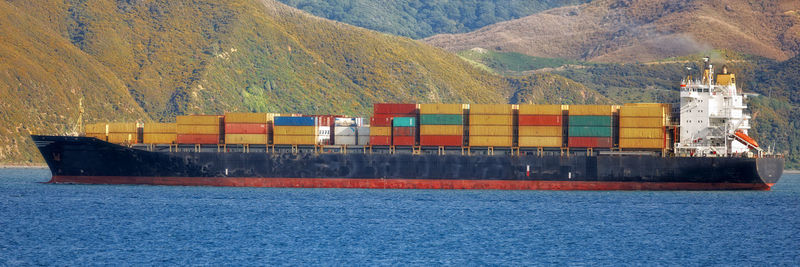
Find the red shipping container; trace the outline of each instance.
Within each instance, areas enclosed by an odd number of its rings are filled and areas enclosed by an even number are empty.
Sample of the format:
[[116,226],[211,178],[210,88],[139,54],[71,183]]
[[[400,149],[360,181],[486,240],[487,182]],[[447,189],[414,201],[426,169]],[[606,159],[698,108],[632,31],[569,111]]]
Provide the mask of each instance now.
[[370,119],[370,126],[379,127],[391,127],[392,125],[392,121],[393,115],[377,114],[376,114],[371,118]]
[[270,132],[267,124],[238,123],[230,123],[225,125],[225,133],[228,134],[267,134]]
[[421,135],[420,138],[420,145],[423,146],[463,146],[463,136],[457,135],[459,136],[452,136],[430,135]]
[[393,145],[398,146],[412,146],[416,145],[415,136],[394,136],[393,139]]
[[176,143],[181,144],[219,144],[220,139],[220,135],[202,134],[178,134]]
[[612,141],[610,137],[568,137],[568,146],[570,147],[595,148],[593,147],[602,148],[607,148],[612,147]]
[[373,114],[392,114],[413,115],[417,114],[416,104],[407,104],[385,103],[375,103],[373,107]]
[[518,125],[523,126],[562,126],[562,116],[558,115],[519,115]]
[[393,136],[397,137],[398,136],[415,136],[416,134],[416,127],[393,127]]
[[377,146],[383,145],[387,145],[385,146],[391,145],[391,137],[389,136],[370,136],[370,138],[369,145],[373,145],[374,146],[379,145]]

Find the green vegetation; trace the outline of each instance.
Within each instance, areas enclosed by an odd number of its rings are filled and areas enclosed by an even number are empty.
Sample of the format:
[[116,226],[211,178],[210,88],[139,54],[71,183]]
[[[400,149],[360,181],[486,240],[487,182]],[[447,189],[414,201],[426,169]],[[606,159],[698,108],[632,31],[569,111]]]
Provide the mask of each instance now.
[[514,95],[526,101],[550,102],[554,99],[577,103],[605,101],[599,94],[559,76],[546,74],[522,78],[501,77],[475,68],[455,55],[407,38],[392,36],[318,18],[272,1],[196,1],[191,4],[173,1],[105,1],[48,2],[30,1],[0,2],[1,23],[9,26],[0,28],[0,67],[8,71],[0,73],[0,124],[0,163],[42,162],[27,134],[65,134],[76,120],[78,99],[83,98],[86,105],[85,121],[169,121],[179,114],[239,111],[298,112],[310,114],[334,113],[366,116],[374,102],[420,102],[505,103]]
[[471,31],[497,22],[510,20],[522,17],[552,8],[589,2],[589,0],[539,0],[529,1],[513,0],[509,1],[491,0],[478,0],[456,1],[452,0],[434,1],[408,0],[279,0],[284,3],[318,16],[374,30],[417,39],[441,33],[458,33]]
[[458,52],[457,54],[469,62],[477,63],[478,66],[484,66],[494,72],[510,76],[521,76],[534,70],[549,68],[556,68],[568,65],[579,65],[584,63],[574,60],[555,58],[536,57],[514,52],[500,52],[492,51],[480,48],[477,48]]

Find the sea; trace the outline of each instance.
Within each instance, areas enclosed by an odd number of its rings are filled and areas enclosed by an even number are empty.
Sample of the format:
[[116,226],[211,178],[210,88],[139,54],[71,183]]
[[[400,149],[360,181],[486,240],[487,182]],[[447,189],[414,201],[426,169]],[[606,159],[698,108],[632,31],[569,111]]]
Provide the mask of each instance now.
[[487,190],[399,190],[243,188],[125,185],[66,185],[46,184],[50,177],[47,169],[0,169],[0,266],[55,265],[226,265],[594,265],[653,265],[800,266],[800,174],[787,174],[769,191],[667,191],[509,191]]

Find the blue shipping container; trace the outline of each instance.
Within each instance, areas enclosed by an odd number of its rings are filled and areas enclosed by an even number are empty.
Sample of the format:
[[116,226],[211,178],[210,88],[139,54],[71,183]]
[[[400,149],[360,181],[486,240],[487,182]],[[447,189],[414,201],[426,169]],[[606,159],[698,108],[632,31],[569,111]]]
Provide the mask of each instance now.
[[275,117],[274,120],[274,125],[279,126],[315,126],[315,118],[313,117]]
[[394,117],[392,122],[394,127],[415,127],[416,125],[416,118],[414,117]]

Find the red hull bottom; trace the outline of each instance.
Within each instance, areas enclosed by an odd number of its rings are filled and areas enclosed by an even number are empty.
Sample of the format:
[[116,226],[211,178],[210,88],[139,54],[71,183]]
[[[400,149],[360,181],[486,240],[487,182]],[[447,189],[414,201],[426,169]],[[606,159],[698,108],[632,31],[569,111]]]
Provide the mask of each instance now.
[[354,179],[332,178],[267,178],[233,177],[142,177],[120,176],[53,176],[51,183],[100,184],[135,184],[158,185],[203,186],[254,187],[316,188],[352,188],[375,189],[484,189],[507,190],[769,190],[773,184],[753,183],[703,183],[639,182],[605,182],[583,181],[521,181],[499,180],[442,180],[420,179]]

